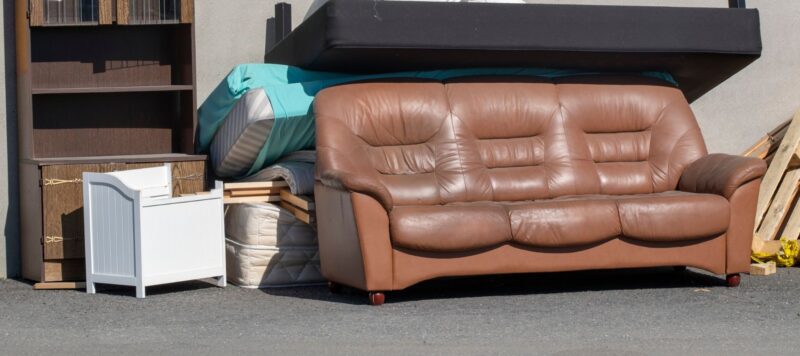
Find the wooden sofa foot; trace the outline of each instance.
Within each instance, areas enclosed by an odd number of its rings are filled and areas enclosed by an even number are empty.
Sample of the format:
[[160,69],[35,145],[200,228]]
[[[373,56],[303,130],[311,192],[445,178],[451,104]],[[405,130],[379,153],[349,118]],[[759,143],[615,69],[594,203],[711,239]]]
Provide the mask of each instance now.
[[726,283],[728,287],[735,287],[739,286],[741,279],[739,272],[734,274],[730,274],[726,276]]
[[384,293],[378,292],[369,292],[369,303],[374,306],[379,306],[385,303],[385,297]]
[[338,294],[342,293],[342,285],[332,281],[328,281],[327,284],[330,293],[334,294]]

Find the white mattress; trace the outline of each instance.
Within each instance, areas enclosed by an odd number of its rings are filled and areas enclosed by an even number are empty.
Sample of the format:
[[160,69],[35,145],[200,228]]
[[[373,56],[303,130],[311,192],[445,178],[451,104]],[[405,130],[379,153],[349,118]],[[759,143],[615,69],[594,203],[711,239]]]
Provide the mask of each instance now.
[[234,177],[243,175],[249,170],[256,159],[258,154],[264,145],[272,129],[275,118],[271,103],[263,88],[256,88],[247,92],[236,102],[212,141],[210,152],[212,167],[217,177]]
[[250,245],[274,247],[317,247],[317,235],[311,226],[298,220],[288,211],[274,204],[264,203],[251,203],[247,204],[229,204],[225,216],[226,238],[244,245]]
[[276,205],[267,203],[229,205],[225,217],[227,265],[227,277],[229,282],[245,288],[257,288],[290,286],[322,283],[325,279],[321,276],[316,232],[308,225],[298,220],[286,210]]
[[280,248],[264,246],[243,245],[229,239],[226,242],[227,281],[238,286],[246,288],[261,288],[295,286],[324,283],[325,280],[321,273],[318,248],[314,247],[290,247]]

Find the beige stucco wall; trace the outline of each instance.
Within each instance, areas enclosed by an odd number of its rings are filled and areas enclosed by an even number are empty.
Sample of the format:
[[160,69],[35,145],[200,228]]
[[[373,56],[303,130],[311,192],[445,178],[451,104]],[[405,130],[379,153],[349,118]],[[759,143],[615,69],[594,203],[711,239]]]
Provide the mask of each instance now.
[[[202,103],[213,90],[236,64],[247,63],[263,63],[266,47],[273,45],[274,32],[267,28],[267,19],[273,17],[275,4],[282,1],[270,0],[196,0],[195,8],[196,24],[197,78],[198,102]],[[284,0],[292,5],[292,24],[295,26],[300,23],[311,5],[313,0]]]
[[[692,104],[711,151],[734,153],[740,152],[780,122],[790,117],[800,105],[800,49],[800,32],[794,30],[800,17],[800,0],[747,0],[748,7],[760,8],[764,49],[763,58]],[[273,16],[275,0],[196,0],[196,31],[198,98],[200,104],[235,64],[262,61],[266,47],[272,43],[268,40],[267,19]],[[13,42],[12,0],[3,0],[1,21],[5,30],[2,42],[4,65],[0,67],[0,73],[5,79],[5,86],[0,87],[0,137],[5,138],[5,144],[0,145],[0,171],[9,174],[0,173],[0,224],[4,228],[0,233],[0,278],[6,275],[7,265],[15,266],[8,271],[15,275],[17,262],[18,218],[16,207],[16,152],[14,107]],[[722,7],[727,6],[726,0],[527,0],[532,3],[697,6]],[[310,9],[320,4],[323,0],[289,0],[293,7],[293,25],[299,24]],[[6,263],[6,248],[10,257]]]

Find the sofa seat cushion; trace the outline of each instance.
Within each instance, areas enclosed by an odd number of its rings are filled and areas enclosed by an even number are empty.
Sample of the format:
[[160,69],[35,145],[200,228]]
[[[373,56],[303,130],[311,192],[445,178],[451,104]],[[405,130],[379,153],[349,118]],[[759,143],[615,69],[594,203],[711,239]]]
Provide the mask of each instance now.
[[441,252],[461,252],[497,246],[510,241],[511,235],[508,214],[505,207],[500,204],[487,202],[424,206],[396,206],[390,214],[390,229],[393,246],[418,251]]
[[652,242],[670,242],[694,240],[716,236],[726,232],[730,222],[730,209],[728,201],[720,195],[691,193],[675,191],[662,192],[664,193],[621,196],[616,199],[618,207],[623,237]]
[[620,220],[615,200],[610,196],[576,196],[549,200],[545,200],[517,203],[509,203],[507,207],[509,214],[513,242],[522,245],[537,247],[569,247],[582,246],[605,241],[620,236],[621,232]]

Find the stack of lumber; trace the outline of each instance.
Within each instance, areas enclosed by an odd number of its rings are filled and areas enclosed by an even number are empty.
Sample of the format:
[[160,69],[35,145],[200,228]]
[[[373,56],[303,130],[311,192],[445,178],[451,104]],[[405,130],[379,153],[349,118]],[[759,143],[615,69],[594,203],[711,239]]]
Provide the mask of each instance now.
[[312,197],[293,195],[288,189],[280,191],[280,206],[290,212],[299,220],[311,225],[315,224],[315,205]]
[[794,209],[798,201],[798,188],[800,188],[800,110],[792,120],[785,122],[769,133],[756,144],[745,152],[745,156],[762,158],[768,161],[769,166],[761,184],[757,207],[753,246],[753,252],[758,253],[773,253],[781,249],[781,245],[778,239],[797,240],[800,233],[800,208]]
[[251,203],[280,202],[280,192],[288,187],[287,183],[283,181],[271,181],[269,182],[250,182],[228,183],[224,183],[224,204]]
[[305,196],[300,196],[292,194],[286,181],[266,181],[264,182],[250,182],[224,183],[224,204],[259,203],[273,203],[278,204],[293,215],[299,220],[313,225],[315,221],[315,208],[313,197]]

